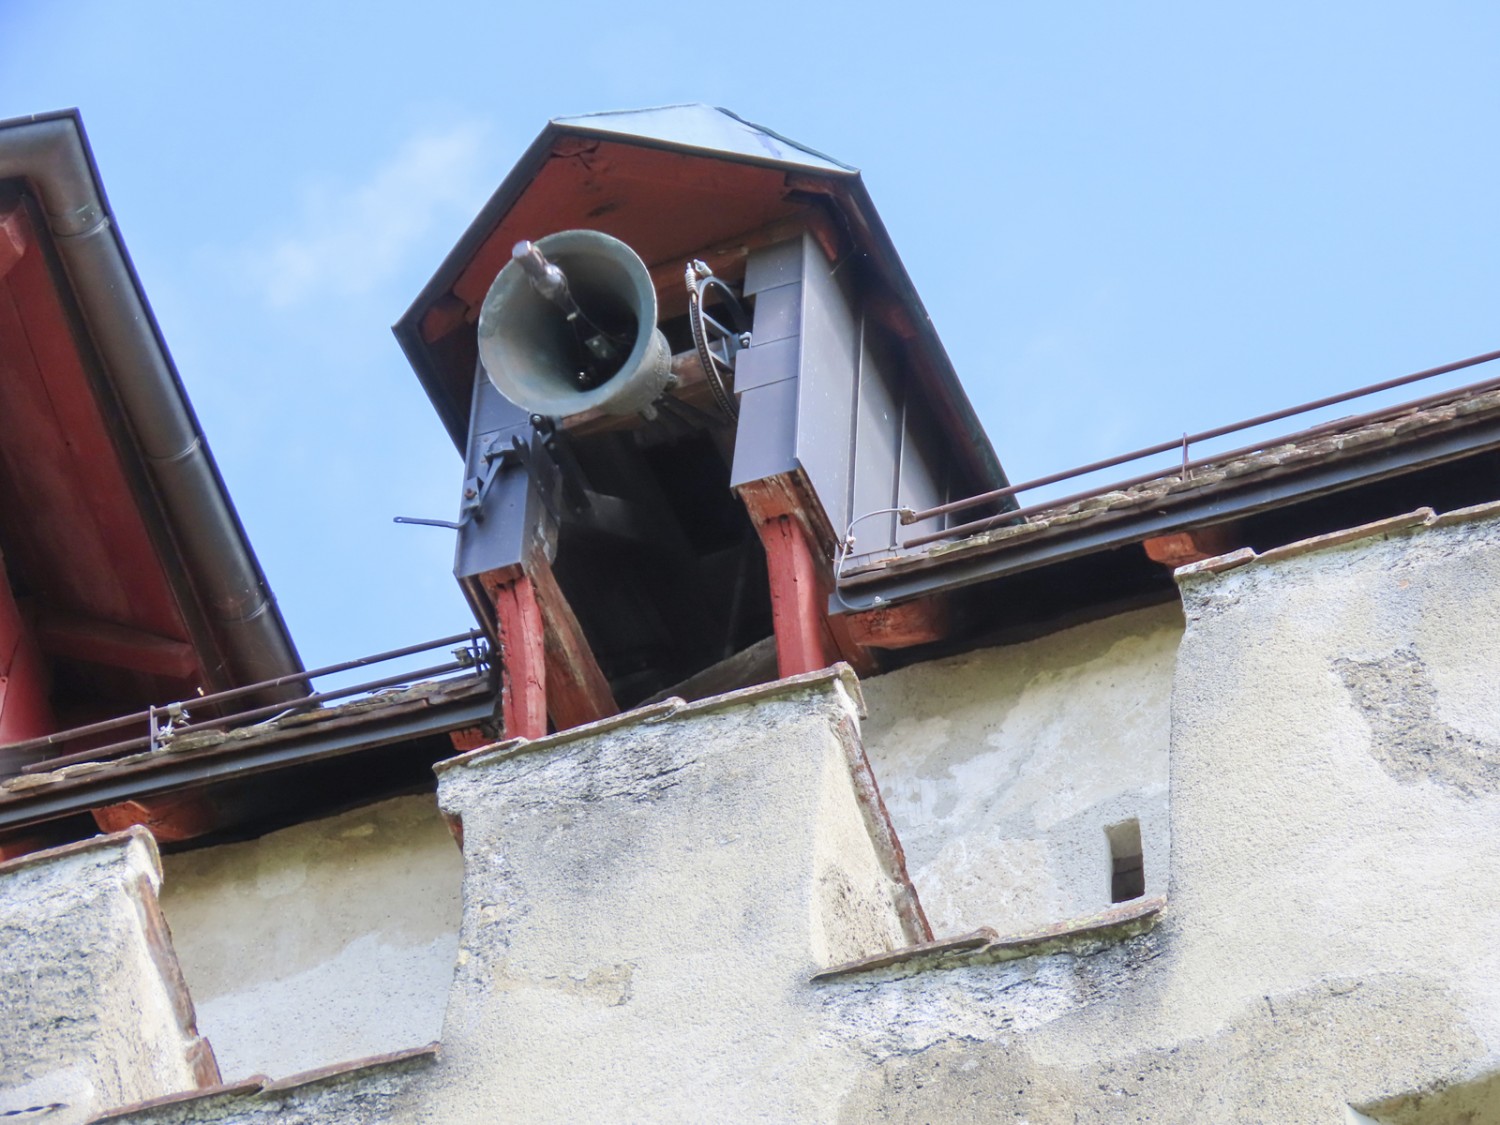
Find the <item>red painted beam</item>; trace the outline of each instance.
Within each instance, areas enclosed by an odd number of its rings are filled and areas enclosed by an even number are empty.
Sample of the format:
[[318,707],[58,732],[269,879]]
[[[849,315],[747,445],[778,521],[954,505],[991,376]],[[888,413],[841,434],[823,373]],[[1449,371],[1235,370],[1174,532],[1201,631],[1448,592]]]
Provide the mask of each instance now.
[[504,572],[492,572],[481,579],[494,607],[500,647],[503,726],[505,737],[540,738],[547,734],[547,713],[545,640],[542,614],[531,579],[520,572],[506,577]]
[[547,709],[556,730],[564,730],[616,714],[619,710],[608,681],[600,668],[580,625],[547,560],[538,555],[527,562],[527,570],[542,616],[544,633]]
[[824,615],[825,597],[817,563],[803,525],[794,516],[782,515],[757,526],[767,559],[774,629],[777,642],[778,672],[782,678],[828,667],[839,658],[831,645],[826,642],[827,624]]
[[845,615],[830,618],[826,609],[833,590],[831,546],[834,540],[818,501],[811,499],[806,484],[789,473],[741,485],[737,490],[757,531],[766,554],[778,658],[778,672],[782,677],[820,669],[842,659],[862,675],[874,674],[880,666],[870,651],[851,634]]
[[[48,696],[48,671],[7,579],[2,558],[0,558],[0,746],[49,734],[57,729]],[[0,776],[12,772],[7,766],[4,751],[0,748]]]
[[197,675],[199,663],[195,649],[186,642],[80,615],[44,610],[38,614],[35,630],[37,643],[45,653],[101,665],[180,679],[188,679]]
[[852,638],[859,644],[888,649],[898,649],[942,640],[951,633],[952,617],[948,600],[940,595],[931,597],[848,615],[847,620]]
[[1221,524],[1148,538],[1142,541],[1143,548],[1151,560],[1171,569],[1227,553],[1242,544],[1237,535],[1235,524]]
[[72,842],[76,838],[76,834],[71,834],[54,824],[37,825],[16,833],[0,836],[0,862],[2,862],[38,851]]
[[495,736],[479,728],[468,728],[450,732],[449,737],[454,750],[460,754],[470,752],[499,741]]
[[25,232],[24,217],[18,209],[0,216],[0,278],[4,278],[25,253],[28,243]]
[[148,828],[159,842],[179,842],[207,834],[230,820],[231,816],[203,794],[194,791],[153,797],[139,801],[127,801],[93,810],[93,817],[100,829],[106,832],[119,832],[135,824]]

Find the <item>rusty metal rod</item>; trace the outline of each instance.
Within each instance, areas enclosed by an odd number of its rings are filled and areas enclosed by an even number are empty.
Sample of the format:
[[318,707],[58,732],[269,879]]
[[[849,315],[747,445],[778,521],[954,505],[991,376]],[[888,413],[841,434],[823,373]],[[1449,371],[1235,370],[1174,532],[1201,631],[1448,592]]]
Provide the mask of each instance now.
[[[1500,358],[1500,349],[1414,373],[1193,434],[1187,434],[1171,440],[1017,484],[903,515],[899,521],[908,526],[926,519],[977,506],[1033,489],[1236,432],[1452,372]],[[932,542],[931,537],[913,542]],[[1017,513],[1012,511],[1004,514],[1013,518]]]
[[[462,661],[453,661],[448,663],[352,686],[309,695],[292,701],[269,705],[243,712],[212,718],[175,728],[177,734],[213,729],[229,723],[246,723],[253,720],[305,709],[327,701],[381,688],[415,681],[472,666]],[[117,743],[47,759],[24,766],[21,772],[27,774],[47,772],[80,762],[91,762],[121,756],[132,750],[148,747],[152,744],[151,735],[145,735]]]
[[[1359,415],[1348,416],[1276,438],[1182,463],[1177,472],[1184,475],[1195,470],[1324,433],[1366,425],[1411,410],[1491,390],[1500,389],[1500,378],[1494,378]],[[1013,510],[934,533],[904,541],[902,547],[908,549],[951,538],[974,533],[1108,493],[1174,475],[1156,470],[1107,485]],[[1169,443],[1166,448],[1175,448],[1178,443]]]
[[8,751],[20,753],[49,747],[94,734],[106,732],[149,720],[150,713],[166,714],[173,705],[184,708],[201,707],[227,701],[291,683],[304,681],[422,652],[451,644],[471,642],[485,635],[482,630],[474,629],[466,632],[415,645],[410,645],[307,671],[289,674],[248,685],[173,703],[158,705],[120,717],[3,746]]

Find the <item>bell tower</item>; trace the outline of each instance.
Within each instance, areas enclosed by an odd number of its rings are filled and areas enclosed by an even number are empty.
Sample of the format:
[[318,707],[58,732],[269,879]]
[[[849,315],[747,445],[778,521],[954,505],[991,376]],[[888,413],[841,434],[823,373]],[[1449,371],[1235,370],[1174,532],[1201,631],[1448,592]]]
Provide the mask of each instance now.
[[878,670],[885,651],[942,637],[942,606],[862,605],[836,588],[841,563],[902,553],[896,515],[1003,486],[1006,480],[855,169],[718,108],[684,106],[556,120],[544,129],[394,330],[465,461],[457,520],[416,520],[457,531],[455,574],[501,654],[504,735],[538,737],[670,694],[697,697],[847,661],[862,673]]

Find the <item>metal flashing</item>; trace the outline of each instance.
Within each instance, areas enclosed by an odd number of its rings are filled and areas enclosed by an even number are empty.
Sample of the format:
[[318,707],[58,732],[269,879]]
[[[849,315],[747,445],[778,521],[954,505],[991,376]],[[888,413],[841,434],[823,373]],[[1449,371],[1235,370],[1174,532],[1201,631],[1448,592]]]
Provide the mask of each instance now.
[[552,123],[564,128],[662,144],[722,156],[734,156],[781,165],[791,165],[835,173],[857,173],[852,166],[758,124],[752,123],[729,110],[700,103],[683,104],[628,110],[607,111],[556,118]]

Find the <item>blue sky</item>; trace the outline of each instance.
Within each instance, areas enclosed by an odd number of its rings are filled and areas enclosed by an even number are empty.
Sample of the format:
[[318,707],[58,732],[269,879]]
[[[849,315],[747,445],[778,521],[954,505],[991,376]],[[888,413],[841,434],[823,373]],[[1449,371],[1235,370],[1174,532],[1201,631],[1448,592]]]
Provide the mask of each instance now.
[[118,3],[0,0],[0,117],[79,105],[123,232],[244,521],[309,665],[466,628],[469,616],[452,579],[449,533],[391,524],[393,514],[452,517],[461,465],[388,331],[487,196],[549,116],[689,101],[722,105],[859,167],[1013,481],[1499,346],[1500,214],[1495,202],[1500,6],[1492,3],[1029,4],[514,4]]

